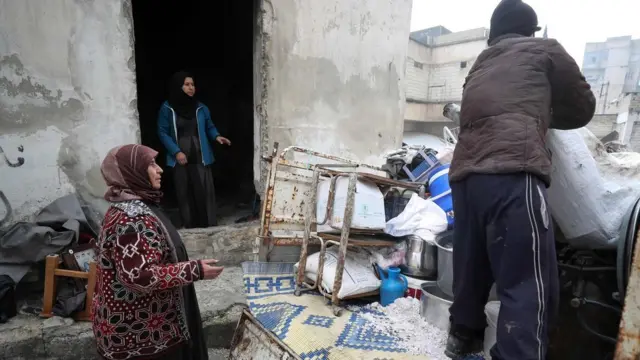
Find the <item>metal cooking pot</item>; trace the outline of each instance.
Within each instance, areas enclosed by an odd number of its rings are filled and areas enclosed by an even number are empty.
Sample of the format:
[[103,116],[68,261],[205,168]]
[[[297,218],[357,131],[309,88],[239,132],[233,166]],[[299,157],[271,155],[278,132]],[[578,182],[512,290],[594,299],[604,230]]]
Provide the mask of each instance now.
[[437,248],[437,284],[441,291],[452,298],[453,296],[453,231],[448,231],[437,236],[435,241]]
[[436,246],[423,240],[422,238],[412,235],[408,235],[405,240],[407,247],[405,258],[405,264],[400,267],[403,274],[408,276],[427,279],[436,277],[437,271],[437,259],[438,251]]
[[424,283],[422,286],[421,307],[420,314],[430,324],[442,330],[447,331],[450,323],[449,318],[449,309],[454,299],[442,292],[436,284],[428,283]]
[[[437,249],[437,284],[441,291],[450,297],[454,297],[453,290],[453,231],[448,231],[436,237],[435,241]],[[498,300],[496,284],[494,283],[490,291],[488,301],[493,301]]]

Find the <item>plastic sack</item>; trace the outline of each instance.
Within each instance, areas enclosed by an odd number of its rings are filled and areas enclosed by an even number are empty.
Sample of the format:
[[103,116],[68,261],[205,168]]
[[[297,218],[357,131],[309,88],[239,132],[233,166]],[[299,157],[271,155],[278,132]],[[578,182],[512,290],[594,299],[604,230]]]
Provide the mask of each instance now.
[[450,164],[452,160],[455,147],[455,145],[450,144],[445,146],[440,150],[436,156],[440,164],[445,165]]
[[[348,250],[346,255],[341,288],[338,294],[338,298],[342,299],[346,297],[371,292],[377,290],[380,286],[381,282],[377,277],[371,264],[367,253],[358,251]],[[332,292],[335,279],[339,247],[333,246],[326,249],[323,270],[322,286],[325,292],[330,293]],[[319,251],[307,257],[305,272],[306,277],[315,280],[317,277],[319,265]],[[296,270],[299,264],[299,262],[295,266]]]
[[414,193],[405,208],[398,216],[389,220],[386,224],[385,232],[390,235],[396,237],[401,237],[409,235],[415,235],[420,237],[426,241],[431,242],[435,241],[435,235],[439,234],[447,230],[448,224],[446,214],[439,206],[429,199],[423,199]]
[[373,252],[371,256],[371,262],[378,265],[382,270],[386,270],[390,267],[398,267],[404,265],[407,247],[405,242],[403,241],[398,243],[392,247],[384,248]]
[[620,226],[623,218],[640,195],[640,163],[637,156],[614,154],[607,153],[603,144],[586,127],[575,130],[549,130],[547,137],[547,146],[552,155],[551,185],[548,191],[548,205],[552,215],[569,244],[578,248],[615,248],[618,239]]
[[[358,180],[356,185],[356,189],[351,226],[352,229],[356,229],[372,231],[378,231],[384,229],[385,225],[385,221],[384,196],[376,184],[370,181]],[[326,224],[317,226],[317,232],[338,233],[342,230],[347,197],[349,178],[342,176],[336,180],[333,208],[328,220]],[[317,190],[317,198],[316,211],[318,222],[324,222],[325,220],[329,197],[329,193],[331,181],[328,179],[322,179],[319,184]]]

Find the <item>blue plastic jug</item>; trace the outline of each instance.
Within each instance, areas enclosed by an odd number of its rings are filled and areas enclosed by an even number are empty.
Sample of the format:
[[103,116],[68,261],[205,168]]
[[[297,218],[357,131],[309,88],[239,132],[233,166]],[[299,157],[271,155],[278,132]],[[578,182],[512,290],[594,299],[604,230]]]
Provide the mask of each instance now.
[[403,297],[408,288],[408,282],[405,276],[400,273],[400,269],[396,267],[389,267],[386,273],[378,266],[378,271],[382,280],[382,283],[380,289],[380,303],[382,306],[386,306],[392,303],[397,299]]

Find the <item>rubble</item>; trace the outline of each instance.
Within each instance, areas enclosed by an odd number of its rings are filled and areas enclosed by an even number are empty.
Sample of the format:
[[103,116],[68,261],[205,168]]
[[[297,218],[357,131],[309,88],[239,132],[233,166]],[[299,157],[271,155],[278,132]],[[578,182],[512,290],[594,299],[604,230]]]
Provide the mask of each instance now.
[[210,258],[213,257],[219,260],[219,264],[224,265],[233,264],[237,265],[245,261],[253,261],[253,248],[256,236],[258,236],[259,224],[258,220],[253,222],[199,229],[183,229],[179,230],[183,241],[191,258],[196,259]]

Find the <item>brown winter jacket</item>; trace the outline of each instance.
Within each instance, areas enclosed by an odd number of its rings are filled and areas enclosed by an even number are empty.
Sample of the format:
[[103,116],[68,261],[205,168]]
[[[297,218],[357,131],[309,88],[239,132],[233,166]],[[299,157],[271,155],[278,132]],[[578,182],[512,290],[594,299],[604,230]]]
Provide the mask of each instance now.
[[575,61],[556,40],[508,34],[497,38],[480,54],[466,78],[460,112],[460,131],[449,173],[449,180],[454,183],[473,173],[490,174],[526,172],[538,175],[548,186],[550,182],[551,155],[545,147],[545,138],[548,128],[567,130],[583,127],[592,119],[595,109],[595,97]]

